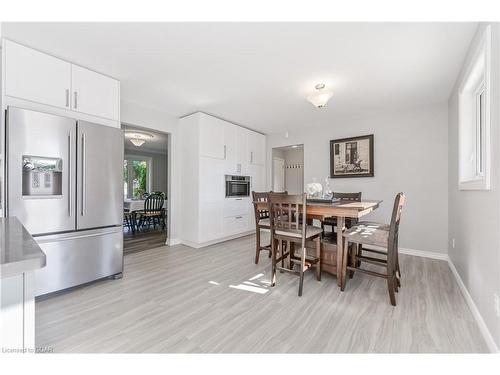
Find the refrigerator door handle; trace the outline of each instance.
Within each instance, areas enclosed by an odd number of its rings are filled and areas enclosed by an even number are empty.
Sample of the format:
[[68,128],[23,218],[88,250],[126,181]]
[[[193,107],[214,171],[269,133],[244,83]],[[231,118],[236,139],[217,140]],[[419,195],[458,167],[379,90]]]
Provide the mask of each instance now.
[[68,216],[71,217],[72,215],[72,186],[71,179],[72,181],[71,170],[71,166],[72,162],[71,158],[72,152],[72,139],[71,132],[69,132],[68,137]]
[[81,216],[85,216],[86,206],[86,150],[85,137],[85,133],[82,133],[82,180],[81,201]]

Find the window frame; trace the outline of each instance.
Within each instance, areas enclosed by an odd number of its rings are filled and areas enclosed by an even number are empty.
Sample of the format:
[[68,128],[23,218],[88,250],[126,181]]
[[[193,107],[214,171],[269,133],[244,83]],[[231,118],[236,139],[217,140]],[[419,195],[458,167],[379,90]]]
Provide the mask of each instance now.
[[152,177],[153,159],[152,157],[132,154],[124,154],[124,160],[127,160],[127,165],[128,173],[127,171],[128,178],[128,182],[127,180],[128,186],[127,197],[124,199],[132,199],[133,195],[131,192],[133,188],[132,180],[131,179],[133,174],[132,171],[132,165],[131,161],[133,160],[142,161],[146,161],[147,165],[146,191],[151,193],[152,183]]
[[491,27],[487,26],[484,31],[476,48],[471,56],[460,86],[458,98],[458,113],[459,117],[458,136],[458,190],[488,190],[492,187],[490,183],[491,167],[490,105],[491,31]]

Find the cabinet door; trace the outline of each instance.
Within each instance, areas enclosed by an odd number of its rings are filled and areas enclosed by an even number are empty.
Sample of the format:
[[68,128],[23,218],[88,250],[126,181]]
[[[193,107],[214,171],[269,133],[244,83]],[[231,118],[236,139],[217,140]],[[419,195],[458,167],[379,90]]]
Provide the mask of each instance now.
[[224,235],[223,230],[223,205],[218,202],[201,202],[199,209],[199,242],[201,243],[221,238]]
[[204,157],[199,157],[199,194],[200,202],[218,202],[222,205],[225,198],[224,161],[216,159]]
[[248,149],[247,152],[249,160],[249,164],[258,165],[265,165],[265,136],[261,134],[254,132],[249,132],[248,137],[247,145]]
[[214,117],[202,114],[200,117],[199,142],[200,152],[200,156],[202,156],[220,159],[224,159],[224,122]]
[[73,110],[84,113],[113,120],[118,120],[119,116],[119,103],[120,97],[119,93],[120,89],[119,81],[106,76],[76,65],[72,65],[72,93],[71,102]]
[[6,40],[5,45],[6,50],[5,69],[5,85],[6,95],[56,107],[69,109],[70,104],[69,99],[71,87],[71,64],[51,56]]
[[247,161],[248,147],[247,143],[248,141],[248,135],[251,131],[241,127],[237,127],[237,151],[238,149],[237,158],[237,164],[239,168],[241,174],[248,174],[248,159]]
[[239,173],[241,172],[241,166],[239,171],[237,164],[238,162],[237,131],[238,127],[234,125],[229,123],[224,123],[224,146],[225,172],[230,174]]

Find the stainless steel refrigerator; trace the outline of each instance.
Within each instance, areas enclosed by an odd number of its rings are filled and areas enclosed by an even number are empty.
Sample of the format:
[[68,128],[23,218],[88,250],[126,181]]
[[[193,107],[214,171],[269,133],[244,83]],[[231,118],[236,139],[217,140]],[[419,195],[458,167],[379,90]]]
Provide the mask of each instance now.
[[73,119],[12,107],[8,107],[6,120],[7,128],[6,138],[7,154],[7,215],[18,217],[40,245],[47,257],[47,266],[35,273],[36,297],[110,276],[120,276],[123,269],[123,240],[122,236],[123,202],[123,135],[120,129],[90,123]]

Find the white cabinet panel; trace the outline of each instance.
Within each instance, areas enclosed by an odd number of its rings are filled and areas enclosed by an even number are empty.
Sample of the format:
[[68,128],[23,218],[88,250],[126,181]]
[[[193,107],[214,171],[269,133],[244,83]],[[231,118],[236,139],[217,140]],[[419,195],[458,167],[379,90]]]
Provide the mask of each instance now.
[[238,173],[238,165],[237,167],[238,159],[237,136],[237,126],[226,122],[223,126],[224,128],[224,150],[225,168],[225,172],[229,174],[234,174]]
[[237,140],[236,138],[237,146],[237,163],[240,167],[240,174],[248,174],[248,169],[247,152],[248,148],[247,144],[250,131],[246,129],[241,127],[237,127]]
[[223,205],[219,202],[201,202],[199,209],[199,243],[215,240],[224,236],[223,225]]
[[199,137],[200,156],[202,156],[220,159],[224,159],[224,125],[223,121],[208,115],[201,114],[200,121]]
[[248,210],[251,200],[250,198],[228,198],[224,200],[224,217],[228,217],[242,215],[248,215]]
[[199,196],[200,202],[220,202],[221,206],[225,197],[224,163],[224,160],[215,159],[204,157],[199,157]]
[[223,223],[223,230],[225,236],[232,235],[244,232],[248,230],[249,224],[248,226],[249,216],[247,215],[239,215],[237,216],[224,218]]
[[118,120],[119,116],[119,94],[120,88],[119,81],[114,79],[79,66],[72,65],[72,93],[71,102],[73,110],[84,113],[114,120]]
[[6,52],[5,69],[5,85],[6,95],[31,101],[56,107],[69,109],[70,103],[69,103],[71,87],[71,64],[62,60],[6,40],[5,43]]
[[247,149],[248,161],[249,164],[260,165],[265,165],[265,136],[261,134],[254,132],[250,132],[248,138],[247,144],[248,150]]

